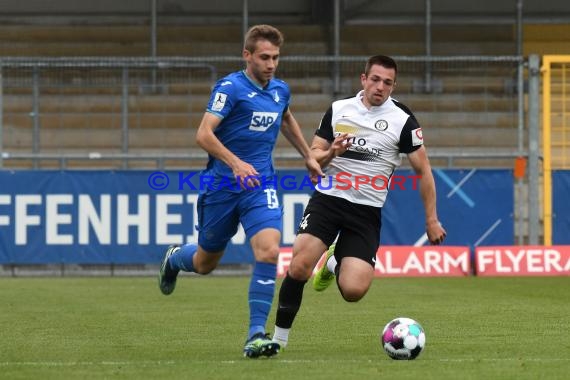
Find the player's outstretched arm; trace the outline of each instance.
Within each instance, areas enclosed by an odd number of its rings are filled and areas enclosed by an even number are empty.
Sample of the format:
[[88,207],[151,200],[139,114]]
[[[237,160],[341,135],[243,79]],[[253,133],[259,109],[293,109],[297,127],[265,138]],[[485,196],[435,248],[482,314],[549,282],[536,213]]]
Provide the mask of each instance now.
[[436,207],[436,193],[435,184],[431,168],[425,147],[423,146],[408,155],[408,158],[412,167],[420,178],[419,182],[420,186],[420,194],[424,205],[426,220],[426,233],[431,244],[441,244],[446,236],[446,231],[442,226],[438,219]]

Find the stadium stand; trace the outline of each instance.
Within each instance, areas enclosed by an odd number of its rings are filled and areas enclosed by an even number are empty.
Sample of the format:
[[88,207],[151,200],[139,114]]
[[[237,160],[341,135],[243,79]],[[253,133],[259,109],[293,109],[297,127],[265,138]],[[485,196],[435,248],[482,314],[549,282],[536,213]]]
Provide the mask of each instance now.
[[[517,142],[516,70],[485,66],[485,76],[469,67],[434,65],[430,90],[426,91],[422,70],[411,66],[403,67],[395,96],[413,109],[423,126],[429,130],[430,148],[444,152],[453,149],[465,151],[498,150],[515,151]],[[39,108],[40,140],[39,151],[43,153],[90,152],[121,152],[122,122],[121,87],[81,85],[93,80],[83,77],[88,73],[78,71],[69,76],[60,72],[50,73],[53,86],[42,87]],[[33,22],[23,25],[13,22],[0,25],[1,56],[38,57],[78,56],[83,57],[148,57],[150,49],[148,22],[121,23],[117,17],[107,24],[103,22],[85,22]],[[208,77],[196,77],[187,83],[169,82],[158,90],[147,91],[136,84],[129,87],[128,112],[128,148],[131,153],[185,152],[194,150],[193,137],[212,84]],[[158,24],[157,55],[161,57],[176,56],[210,57],[215,56],[238,56],[241,44],[242,25],[234,22],[223,25],[216,23],[185,24],[181,22]],[[439,56],[475,55],[488,56],[516,54],[514,13],[510,13],[514,22],[474,24],[458,22],[435,23],[432,27],[432,54]],[[425,54],[425,28],[421,23],[397,22],[369,25],[347,22],[341,29],[340,54],[344,56],[367,56],[380,53],[396,56],[420,56]],[[284,63],[279,74],[290,83],[294,95],[292,109],[304,128],[305,137],[310,140],[323,112],[334,97],[352,95],[359,87],[353,67],[342,66],[341,93],[333,95],[327,65],[319,73],[307,72],[307,66]],[[30,152],[33,147],[32,131],[33,127],[31,86],[5,87],[3,96],[4,150],[10,152]],[[279,25],[288,39],[283,51],[283,56],[307,56],[332,54],[332,26],[306,20],[332,16],[319,14],[318,2],[314,2],[311,17],[297,18],[298,22]],[[524,53],[563,52],[570,28],[565,25],[534,25],[525,25]],[[276,152],[290,152],[290,146],[281,137]],[[486,165],[495,166],[512,165],[508,160],[490,160]],[[411,6],[400,15],[404,18],[416,10]],[[373,7],[372,2],[363,2],[362,7]],[[347,9],[347,13],[356,14],[355,9]],[[116,72],[114,81],[121,82]],[[286,165],[299,163],[283,161]]]
[[525,25],[524,30],[525,42],[523,46],[523,51],[525,55],[530,54],[570,54],[570,46],[568,42],[570,39],[570,25],[566,24],[532,24],[528,25]]
[[[429,128],[432,148],[452,148],[461,141],[464,148],[513,148],[516,136],[513,90],[508,88],[504,74],[471,77],[455,70],[450,75],[440,71],[435,77],[437,88],[434,93],[426,94],[416,88],[422,78],[402,76],[395,96],[412,107],[422,123]],[[42,87],[39,122],[41,126],[41,152],[116,151],[120,150],[121,116],[120,87],[57,85],[57,81],[70,80],[55,76],[53,86]],[[164,93],[142,95],[136,85],[130,88],[128,125],[129,129],[129,151],[136,152],[167,150],[177,152],[192,149],[193,133],[199,122],[211,85],[211,81],[200,79],[187,84],[170,83]],[[20,29],[14,26],[3,26],[1,46],[5,46],[4,54],[26,56],[131,56],[144,55],[148,50],[147,28],[140,26],[36,26]],[[235,55],[241,45],[237,26],[206,26],[163,27],[158,30],[160,56],[169,56],[175,54],[189,56]],[[394,55],[422,55],[422,29],[418,27],[391,26],[376,28],[380,35],[396,36],[390,41],[377,38],[362,26],[346,26],[342,31],[341,54],[363,56],[379,53]],[[332,99],[326,73],[308,78],[300,65],[293,67],[282,64],[294,95],[292,107],[297,117],[304,127],[305,137],[309,140],[324,111]],[[434,29],[436,53],[452,55],[459,44],[465,52],[491,55],[505,50],[514,42],[505,27],[476,34],[467,28],[454,28],[453,32],[443,27]],[[24,151],[31,149],[31,105],[30,88],[10,88],[5,91],[5,149]],[[324,55],[328,49],[325,28],[309,25],[283,25],[282,29],[288,39],[283,55]],[[347,72],[344,82],[344,95],[351,95],[360,85],[353,72]],[[80,84],[90,79],[79,77],[90,73],[76,71],[74,80]],[[277,150],[289,150],[287,143],[280,139]]]

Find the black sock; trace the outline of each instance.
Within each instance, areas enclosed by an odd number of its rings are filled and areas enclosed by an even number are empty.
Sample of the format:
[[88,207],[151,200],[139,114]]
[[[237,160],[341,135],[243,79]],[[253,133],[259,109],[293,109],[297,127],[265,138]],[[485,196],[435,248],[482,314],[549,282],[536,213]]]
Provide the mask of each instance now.
[[339,291],[343,297],[344,299],[343,291],[342,293],[342,288],[340,287],[339,280],[340,267],[340,263],[338,263],[335,268],[334,273],[335,271],[335,279],[337,286],[337,287]]
[[307,281],[299,281],[294,279],[287,274],[281,286],[279,294],[279,299],[276,317],[276,326],[283,328],[291,328],[293,322],[300,307],[302,300],[304,286]]

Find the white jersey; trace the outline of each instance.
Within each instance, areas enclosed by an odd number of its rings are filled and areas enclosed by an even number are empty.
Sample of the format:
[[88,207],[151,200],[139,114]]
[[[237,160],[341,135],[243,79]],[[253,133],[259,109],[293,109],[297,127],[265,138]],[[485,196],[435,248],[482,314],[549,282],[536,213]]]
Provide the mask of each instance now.
[[[325,176],[317,186],[317,191],[333,196],[343,198],[354,203],[379,207],[383,207],[389,188],[389,182],[395,169],[401,164],[400,153],[410,153],[420,148],[423,144],[421,128],[410,110],[405,106],[390,97],[380,106],[366,108],[362,102],[362,90],[354,97],[333,102],[323,117],[315,134],[331,142],[339,133],[347,133],[351,135],[351,147],[343,154],[334,158],[324,170]],[[411,179],[405,186],[413,186]]]

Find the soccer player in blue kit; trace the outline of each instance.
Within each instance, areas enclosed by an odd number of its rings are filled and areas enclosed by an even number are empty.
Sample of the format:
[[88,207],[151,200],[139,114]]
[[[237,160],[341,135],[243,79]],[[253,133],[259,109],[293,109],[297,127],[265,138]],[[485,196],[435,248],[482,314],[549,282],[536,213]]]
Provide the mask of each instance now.
[[246,34],[242,55],[247,68],[228,75],[217,82],[213,89],[207,108],[197,132],[196,141],[209,155],[207,166],[201,175],[209,180],[207,185],[201,190],[198,201],[198,244],[172,245],[166,250],[159,274],[159,288],[165,296],[173,292],[179,270],[207,275],[216,268],[230,239],[236,234],[240,222],[252,247],[255,261],[249,287],[248,299],[250,314],[249,328],[243,352],[245,357],[254,358],[262,356],[270,357],[278,353],[280,346],[265,333],[265,326],[274,296],[276,272],[281,237],[282,211],[275,188],[270,182],[261,180],[275,175],[272,159],[272,152],[280,130],[305,160],[305,164],[313,181],[323,174],[301,132],[300,127],[289,108],[290,92],[288,85],[274,76],[278,63],[283,36],[279,30],[269,25],[257,25],[250,28]]

